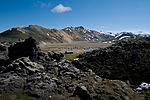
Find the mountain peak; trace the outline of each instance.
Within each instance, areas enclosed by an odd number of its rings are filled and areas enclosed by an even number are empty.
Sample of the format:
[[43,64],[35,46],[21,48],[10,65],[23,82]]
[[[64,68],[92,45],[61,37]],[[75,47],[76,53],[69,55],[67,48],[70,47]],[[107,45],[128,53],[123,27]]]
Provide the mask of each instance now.
[[17,27],[16,28],[12,28],[11,31],[17,30],[21,30],[23,28]]
[[84,27],[82,26],[78,26],[80,27],[75,27],[77,28],[84,29]]
[[27,27],[41,27],[43,26],[35,25],[30,25]]

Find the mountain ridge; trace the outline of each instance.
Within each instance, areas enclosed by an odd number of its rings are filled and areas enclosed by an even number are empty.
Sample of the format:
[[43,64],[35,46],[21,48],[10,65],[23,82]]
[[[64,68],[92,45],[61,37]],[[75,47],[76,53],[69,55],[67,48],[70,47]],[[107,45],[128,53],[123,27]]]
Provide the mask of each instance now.
[[55,29],[51,29],[45,28],[41,26],[37,25],[30,25],[26,27],[18,27],[10,29],[1,33],[0,36],[0,40],[3,41],[16,41],[22,39],[28,38],[31,37],[35,38],[38,42],[42,42],[57,43],[67,42],[78,41],[104,41],[109,40],[113,38],[113,36],[109,35],[102,34],[99,32],[92,30],[88,30],[81,26],[77,27],[69,27],[59,30]]
[[[30,25],[27,27],[22,27],[24,28],[16,27],[18,28],[13,28],[4,32],[0,34],[0,38],[2,39],[3,38],[9,41],[9,40],[14,41],[16,41],[20,39],[24,39],[30,37],[31,37],[35,38],[38,42],[42,41],[53,42],[51,43],[55,42],[59,42],[68,41],[64,39],[70,38],[70,37],[66,35],[62,35],[60,34],[65,34],[61,31],[53,29],[49,29],[36,25]],[[62,37],[65,36],[65,38]],[[51,34],[54,33],[56,34]],[[67,40],[70,41],[72,40]]]

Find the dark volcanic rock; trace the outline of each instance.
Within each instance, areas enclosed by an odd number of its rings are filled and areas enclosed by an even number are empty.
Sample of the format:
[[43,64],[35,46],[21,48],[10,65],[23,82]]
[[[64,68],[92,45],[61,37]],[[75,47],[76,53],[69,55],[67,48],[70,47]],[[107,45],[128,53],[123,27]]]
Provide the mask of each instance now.
[[31,75],[37,72],[39,72],[45,69],[44,68],[42,65],[41,65],[31,61],[28,57],[24,57],[20,58],[16,60],[13,61],[11,65],[10,63],[7,68],[3,71],[4,73],[11,72],[18,74],[20,76],[24,76]]
[[[25,79],[18,76],[14,76],[10,73],[8,73],[6,74],[1,75],[0,73],[0,93],[8,92],[15,91],[15,89],[21,89],[25,83]],[[8,76],[7,77],[7,78],[4,77]]]
[[58,62],[60,62],[60,60],[64,57],[64,53],[63,55],[60,51],[60,53],[56,53],[53,51],[49,51],[48,54],[50,58],[54,59]]
[[[0,59],[0,66],[6,65],[7,64],[7,60],[4,59]],[[1,72],[3,68],[1,66],[0,68],[0,72]]]
[[[2,66],[7,64],[7,59],[9,58],[7,56],[8,55],[8,46],[6,44],[0,43],[0,66]],[[0,68],[1,69],[1,68]],[[0,71],[1,71],[1,70]]]
[[[34,97],[39,100],[57,100],[56,97],[58,94],[58,100],[92,100],[124,100],[132,98],[134,92],[133,91],[125,82],[113,80],[109,80],[103,79],[97,75],[90,69],[80,70],[81,67],[84,68],[82,65],[83,63],[79,61],[79,65],[77,61],[78,68],[76,67],[70,62],[66,60],[60,60],[60,61],[48,54],[40,51],[36,46],[35,42],[31,37],[23,42],[20,42],[15,44],[9,48],[9,56],[11,61],[5,66],[1,68],[3,69],[0,73],[0,100],[5,97],[5,93],[5,92],[12,96],[12,92],[17,93],[14,91],[21,90],[22,92],[18,94],[22,97],[25,93],[25,97],[29,96]],[[120,52],[120,48],[117,48],[116,52]],[[104,52],[105,55],[109,52]],[[89,62],[90,58],[86,60]],[[93,61],[94,59],[95,55],[94,57],[93,55]],[[4,95],[1,95],[1,93],[4,94]]]
[[92,100],[92,99],[89,92],[85,86],[79,86],[81,85],[77,86],[75,92],[74,90],[74,95],[76,95],[82,100]]
[[2,44],[0,44],[0,52],[5,51],[7,51],[7,46]]
[[142,82],[146,82],[150,83],[150,42],[150,38],[142,38],[137,40],[121,41],[112,46],[107,48],[94,51],[91,53],[80,55],[80,60],[77,62],[73,62],[74,65],[83,70],[92,69],[95,73],[101,77],[111,79],[115,79],[122,80],[124,81],[129,80],[130,83],[136,85],[140,84]]
[[41,74],[41,75],[32,76],[27,79],[27,84],[25,86],[26,93],[31,96],[38,98],[41,98],[43,100],[49,100],[52,95],[56,95],[58,90],[57,87],[56,83],[55,82],[52,78],[45,74]]
[[8,56],[10,60],[14,60],[19,58],[22,57],[28,57],[29,55],[30,59],[36,59],[37,58],[37,54],[39,51],[39,49],[36,45],[36,41],[31,37],[25,40],[26,41],[15,43],[17,44],[11,45],[8,49]]

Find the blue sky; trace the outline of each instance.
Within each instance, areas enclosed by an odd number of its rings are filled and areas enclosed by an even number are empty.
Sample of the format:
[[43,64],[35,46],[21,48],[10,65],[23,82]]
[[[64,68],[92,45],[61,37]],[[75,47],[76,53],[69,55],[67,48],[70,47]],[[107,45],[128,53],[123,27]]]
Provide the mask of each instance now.
[[150,0],[0,0],[0,32],[4,31],[13,27],[21,27],[31,25],[40,25],[47,28],[52,28],[61,29],[65,27],[74,26],[84,26],[85,28],[92,29],[99,31],[101,30],[108,31],[116,32],[123,31],[146,31],[150,32]]

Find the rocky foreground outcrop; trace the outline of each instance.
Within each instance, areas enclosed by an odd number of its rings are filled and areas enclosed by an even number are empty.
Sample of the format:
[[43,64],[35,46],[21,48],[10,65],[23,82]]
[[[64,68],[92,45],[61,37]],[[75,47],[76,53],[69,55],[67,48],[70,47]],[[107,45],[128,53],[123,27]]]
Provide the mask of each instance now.
[[[9,53],[8,58],[9,56],[8,62],[6,65],[2,65],[0,69],[0,99],[3,100],[16,100],[71,100],[129,100],[133,97],[134,93],[132,89],[129,85],[122,81],[116,80],[111,80],[102,78],[97,75],[90,69],[84,71],[77,67],[76,67],[70,62],[66,60],[62,60],[58,61],[53,57],[41,51],[38,48],[32,38],[30,38],[22,42],[17,43],[9,47],[10,48],[8,52],[16,52],[14,53]],[[28,44],[29,48],[26,48]]]
[[139,85],[143,82],[145,82],[150,83],[150,42],[150,38],[142,38],[140,39],[124,41],[121,41],[117,43],[110,47],[94,51],[91,53],[87,53],[79,56],[79,61],[74,61],[73,64],[78,68],[85,71],[89,69],[92,69],[95,73],[101,77],[111,79],[116,79],[124,81],[128,81],[133,85]]

